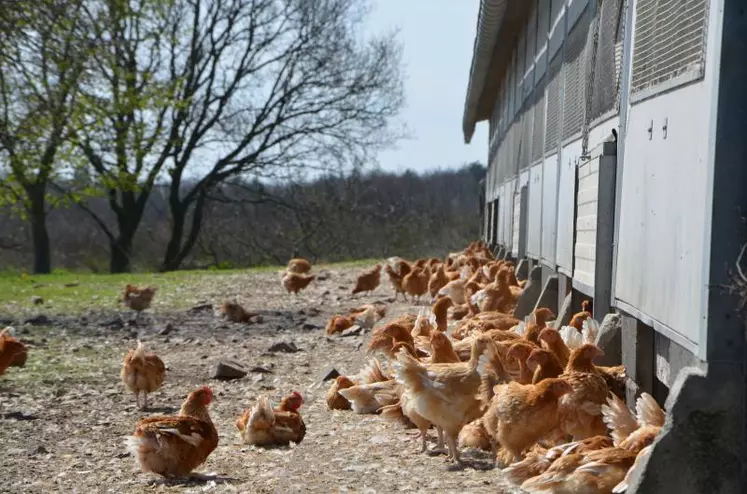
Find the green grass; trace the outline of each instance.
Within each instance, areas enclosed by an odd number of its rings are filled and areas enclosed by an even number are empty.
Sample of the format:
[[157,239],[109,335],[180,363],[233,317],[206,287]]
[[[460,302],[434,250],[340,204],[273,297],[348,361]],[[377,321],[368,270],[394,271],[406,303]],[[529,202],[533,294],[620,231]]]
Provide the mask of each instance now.
[[[0,314],[8,314],[42,312],[46,314],[74,314],[87,309],[118,309],[117,301],[124,287],[128,282],[137,286],[153,285],[157,286],[160,294],[173,294],[167,299],[157,296],[153,306],[156,311],[163,302],[163,307],[176,310],[191,307],[200,297],[184,295],[184,287],[199,287],[212,281],[219,282],[221,277],[239,276],[254,273],[278,271],[284,268],[279,266],[263,266],[249,269],[187,271],[178,271],[166,273],[101,274],[58,271],[48,275],[30,275],[5,272],[0,274]],[[368,268],[378,261],[367,259],[331,264],[319,264],[314,267],[314,271],[330,267],[343,268]],[[36,307],[31,300],[35,295],[43,298],[44,304]]]

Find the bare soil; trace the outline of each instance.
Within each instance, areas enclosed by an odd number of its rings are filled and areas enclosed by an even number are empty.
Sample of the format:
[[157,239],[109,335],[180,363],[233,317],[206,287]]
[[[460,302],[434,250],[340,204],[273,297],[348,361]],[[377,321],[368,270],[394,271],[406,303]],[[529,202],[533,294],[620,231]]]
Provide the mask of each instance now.
[[[444,462],[444,457],[417,453],[419,444],[407,430],[374,416],[327,410],[324,396],[330,382],[322,382],[324,370],[332,365],[343,374],[355,374],[366,361],[365,344],[370,335],[325,337],[324,326],[330,315],[376,300],[391,302],[392,290],[384,283],[371,295],[353,298],[349,293],[359,268],[335,268],[317,273],[322,276],[298,297],[286,294],[275,271],[207,277],[195,286],[179,287],[206,304],[201,308],[175,311],[160,305],[133,321],[133,314],[111,310],[38,318],[31,322],[3,316],[29,345],[29,360],[25,368],[11,368],[0,380],[0,491],[5,492],[273,492],[512,492],[484,453],[466,451],[468,466],[459,470]],[[175,413],[188,392],[203,384],[211,385],[217,397],[209,409],[220,435],[219,445],[198,472],[217,474],[216,480],[170,483],[140,472],[123,443],[139,418],[155,413]],[[306,400],[301,410],[308,432],[302,443],[294,447],[262,449],[240,445],[233,420],[261,394],[268,394],[275,403],[286,393],[300,391]],[[150,397],[150,411],[138,411],[133,396],[125,391],[119,377],[122,357],[138,338],[162,357],[168,368],[165,385]],[[218,305],[224,300],[233,298],[262,315],[263,322],[247,325],[229,323],[218,318],[208,304]],[[271,372],[252,372],[239,380],[221,381],[210,379],[213,368],[219,359],[234,359],[251,369],[259,366]],[[298,353],[269,353],[267,348],[280,341],[296,344]],[[398,303],[389,305],[388,319],[418,307]],[[159,293],[160,298],[179,296]]]

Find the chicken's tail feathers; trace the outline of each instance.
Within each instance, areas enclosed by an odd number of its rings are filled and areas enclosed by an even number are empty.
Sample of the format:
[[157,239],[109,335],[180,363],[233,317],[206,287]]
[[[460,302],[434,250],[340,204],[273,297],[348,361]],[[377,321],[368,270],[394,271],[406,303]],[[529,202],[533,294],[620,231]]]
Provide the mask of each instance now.
[[384,374],[379,361],[375,358],[371,358],[361,370],[359,374],[361,382],[364,384],[371,384],[377,382],[382,382],[390,379]]
[[609,429],[613,441],[616,446],[638,428],[638,423],[635,417],[622,400],[611,392],[606,404],[601,406],[603,420]]
[[398,353],[396,359],[392,364],[394,371],[396,381],[400,384],[416,392],[420,391],[426,388],[437,389],[443,386],[433,380],[428,371],[417,359],[408,354],[403,347]]
[[271,426],[275,421],[275,417],[271,406],[269,400],[266,396],[260,396],[257,401],[251,412],[247,426],[247,428],[265,428]]
[[636,411],[637,421],[640,426],[663,426],[666,418],[664,410],[660,407],[654,398],[650,394],[643,392],[636,402]]
[[531,478],[541,474],[550,466],[552,462],[546,459],[544,455],[536,454],[528,454],[524,460],[514,463],[502,470],[502,473],[508,481],[516,485],[520,485]]

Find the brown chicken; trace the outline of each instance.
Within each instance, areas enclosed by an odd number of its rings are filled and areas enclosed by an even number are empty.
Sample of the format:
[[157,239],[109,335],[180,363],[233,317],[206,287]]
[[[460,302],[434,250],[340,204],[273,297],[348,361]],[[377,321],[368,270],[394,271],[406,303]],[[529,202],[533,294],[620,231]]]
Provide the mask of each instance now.
[[488,339],[477,338],[473,344],[471,359],[467,362],[448,364],[432,364],[424,365],[402,350],[397,356],[397,361],[393,364],[397,382],[403,386],[403,397],[411,401],[415,412],[444,431],[449,449],[449,458],[461,463],[457,443],[458,435],[464,425],[480,417],[482,411],[477,394],[481,384],[481,378],[478,372],[478,361],[488,344]]
[[524,385],[514,382],[503,385],[496,386],[495,394],[487,411],[483,417],[483,422],[494,443],[502,446],[503,450],[500,456],[504,465],[520,460],[525,450],[550,433],[559,425],[559,399],[571,391],[570,385],[562,379],[545,379],[541,383]]
[[559,331],[553,328],[543,328],[539,334],[539,340],[543,348],[544,348],[552,352],[559,360],[562,366],[566,366],[570,357],[571,351],[565,343],[562,338]]
[[189,394],[182,406],[178,416],[158,416],[141,419],[137,424],[135,431],[128,441],[129,449],[135,457],[142,471],[154,473],[169,478],[177,478],[186,476],[195,468],[203,463],[218,444],[218,433],[212,422],[207,409],[213,398],[213,393],[209,387],[205,386]]
[[328,322],[325,331],[327,335],[331,335],[341,333],[355,324],[355,319],[351,316],[334,315]]
[[[510,346],[506,356],[506,369],[511,374],[513,379],[520,384],[531,384],[534,377],[534,372],[528,367],[526,362],[531,354],[537,347],[528,341],[517,341]],[[516,373],[515,368],[518,367],[518,376]],[[514,365],[510,365],[513,360]]]
[[248,311],[238,303],[234,301],[226,301],[221,305],[220,310],[221,315],[229,321],[237,323],[250,323],[252,318],[257,316],[259,314]]
[[449,281],[445,274],[444,265],[440,265],[436,270],[431,276],[428,283],[428,291],[430,294],[432,299],[436,297],[438,293]]
[[432,308],[435,318],[437,329],[442,332],[446,332],[448,325],[448,309],[453,305],[453,301],[448,297],[442,297],[433,304]]
[[615,446],[637,452],[650,445],[658,435],[665,421],[665,414],[653,397],[645,392],[636,401],[636,416],[630,411],[622,400],[614,395],[610,395],[606,404],[601,407],[603,418],[610,431]]
[[120,300],[123,303],[132,310],[136,311],[136,319],[139,317],[140,313],[148,309],[151,305],[153,299],[157,290],[157,287],[150,286],[143,288],[138,288],[128,283]]
[[307,260],[303,258],[293,258],[288,262],[287,271],[293,273],[299,274],[303,274],[308,273],[311,269],[311,263]]
[[538,308],[531,314],[530,319],[526,326],[524,337],[527,340],[539,346],[540,345],[539,336],[541,332],[546,326],[547,322],[554,319],[555,316],[551,310],[547,308]]
[[481,418],[480,418],[464,426],[459,434],[458,441],[458,447],[463,448],[473,448],[487,451],[491,451],[492,448],[490,436],[485,428]]
[[437,331],[433,331],[430,337],[430,346],[432,350],[432,353],[430,362],[435,364],[438,363],[457,363],[461,361],[459,357],[456,353],[448,336],[444,333]]
[[283,278],[283,285],[288,292],[297,295],[300,291],[304,289],[315,279],[315,275],[298,274],[296,273],[288,272]]
[[[147,398],[149,393],[153,392],[160,388],[165,378],[165,366],[162,360],[154,353],[146,352],[142,342],[138,341],[136,349],[132,349],[124,356],[123,366],[121,370],[121,379],[127,389],[135,394],[136,402],[139,409],[147,409],[148,405]],[[141,392],[143,396],[142,407],[140,398]]]
[[556,378],[564,372],[564,367],[554,353],[547,350],[538,348],[533,350],[526,360],[527,367],[534,372],[532,383],[536,384],[545,379],[552,378]]
[[580,333],[583,329],[583,322],[587,319],[592,318],[592,314],[588,310],[589,304],[589,300],[582,301],[582,311],[577,313],[573,315],[568,325],[576,328]]
[[326,394],[326,399],[327,405],[330,410],[348,410],[352,407],[349,401],[339,393],[339,390],[349,388],[355,385],[355,384],[352,380],[345,376],[338,376],[333,382]]
[[602,375],[610,391],[618,397],[624,400],[626,395],[627,381],[628,377],[627,376],[625,365],[617,365],[619,366],[610,367],[596,366],[597,371]]
[[428,292],[429,275],[425,268],[414,268],[411,272],[404,276],[402,283],[402,288],[407,294],[416,299],[416,303],[419,304],[422,296]]
[[391,285],[395,292],[394,302],[395,301],[400,293],[406,302],[407,300],[406,294],[402,286],[403,277],[410,273],[411,269],[409,264],[403,261],[403,262],[399,264],[400,270],[398,271],[393,268],[388,264],[386,265],[384,269],[389,278]]
[[564,373],[560,378],[566,380],[574,390],[562,399],[559,412],[561,419],[560,428],[563,433],[573,436],[576,440],[606,433],[606,428],[602,418],[601,407],[606,403],[609,391],[606,383],[594,366],[593,361],[595,357],[604,355],[600,348],[590,344],[586,344],[572,352]]
[[26,345],[17,339],[10,335],[10,328],[4,328],[0,334],[0,375],[4,374],[8,367],[12,365],[22,366],[15,363],[21,361],[25,364],[27,349]]
[[278,408],[273,410],[267,396],[260,396],[254,408],[246,410],[237,420],[236,424],[240,437],[245,444],[260,446],[278,445],[282,446],[287,445],[291,442],[298,444],[304,439],[306,429],[305,424],[298,410],[303,403],[303,399],[299,392],[294,392],[283,398]]
[[381,265],[377,264],[373,269],[365,272],[358,276],[356,282],[355,286],[352,291],[352,294],[364,293],[364,292],[369,294],[377,288],[380,283]]

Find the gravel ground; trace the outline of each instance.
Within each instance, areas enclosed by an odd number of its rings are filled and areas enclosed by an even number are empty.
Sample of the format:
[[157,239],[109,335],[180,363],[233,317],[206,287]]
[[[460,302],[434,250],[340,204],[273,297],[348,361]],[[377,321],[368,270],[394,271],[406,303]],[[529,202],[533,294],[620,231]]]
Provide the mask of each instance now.
[[[369,335],[327,338],[324,333],[325,321],[333,314],[367,302],[391,300],[392,293],[387,283],[369,296],[353,298],[348,293],[360,268],[334,268],[318,272],[322,276],[297,297],[286,294],[280,283],[280,273],[270,272],[207,277],[197,285],[180,287],[206,304],[189,310],[172,311],[162,303],[133,322],[132,313],[99,310],[79,315],[38,317],[30,322],[13,321],[20,337],[30,345],[27,367],[10,369],[0,380],[0,475],[3,492],[276,492],[512,492],[485,454],[466,451],[467,467],[459,470],[444,462],[444,457],[417,454],[419,444],[409,432],[376,416],[327,410],[324,396],[329,383],[321,382],[328,365],[345,374],[355,374],[365,362],[363,347]],[[140,472],[123,443],[139,418],[156,413],[175,413],[188,392],[203,384],[210,384],[216,397],[209,410],[221,437],[219,445],[198,472],[217,474],[217,481],[168,483]],[[235,418],[261,394],[268,394],[274,402],[291,391],[300,391],[306,400],[301,412],[308,428],[304,441],[295,447],[263,449],[240,445],[234,424]],[[138,337],[164,360],[168,370],[164,387],[149,397],[150,411],[138,412],[132,395],[125,392],[119,377],[122,358]],[[248,309],[261,312],[263,322],[250,325],[230,324],[216,317],[210,306],[235,297]],[[251,372],[241,380],[225,381],[209,379],[213,368],[219,359],[233,359],[250,368],[261,367],[271,372]],[[269,353],[267,348],[280,341],[296,344],[298,353]],[[388,319],[417,308],[399,303],[389,305]],[[157,297],[166,300],[179,294],[158,292]]]

